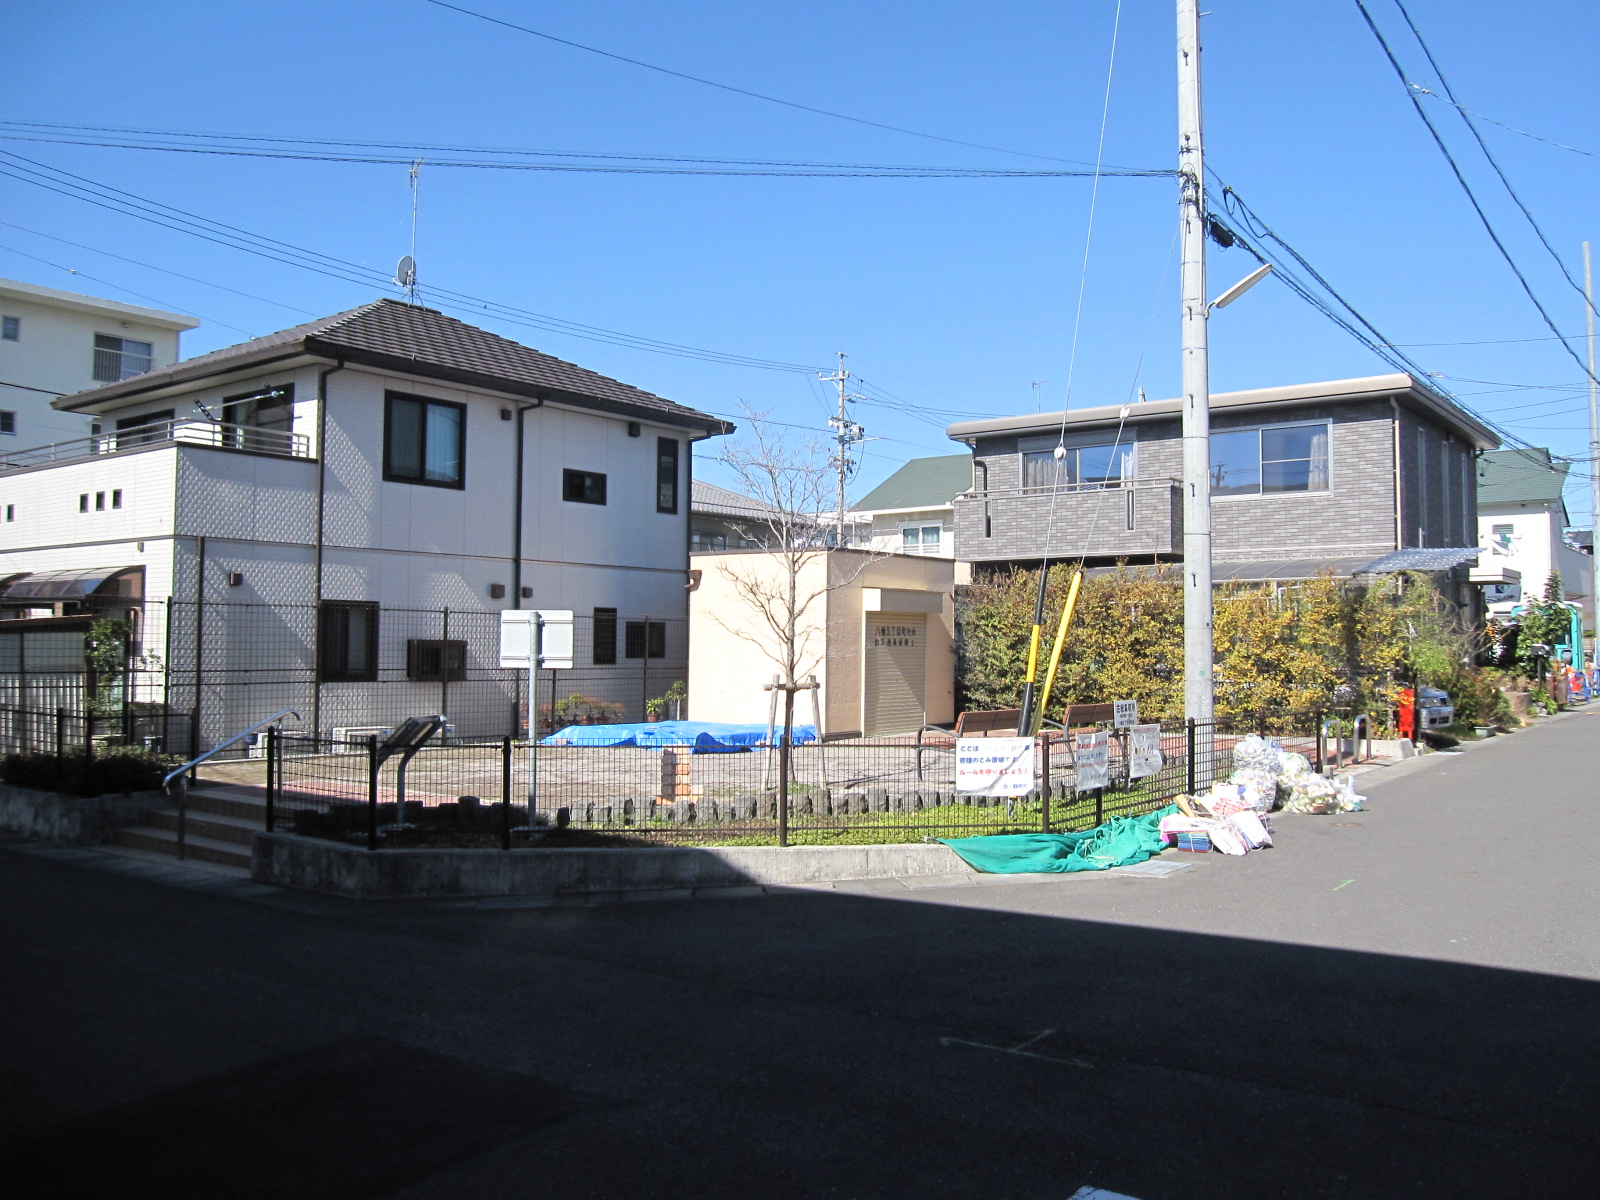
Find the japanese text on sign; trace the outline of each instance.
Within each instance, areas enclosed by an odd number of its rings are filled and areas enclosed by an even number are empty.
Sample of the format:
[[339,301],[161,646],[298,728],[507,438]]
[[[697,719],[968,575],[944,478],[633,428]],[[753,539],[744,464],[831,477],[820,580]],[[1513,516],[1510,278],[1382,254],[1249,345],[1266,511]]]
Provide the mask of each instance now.
[[914,626],[898,625],[879,625],[873,627],[870,645],[874,647],[914,647],[917,643],[918,628]]
[[1164,759],[1160,748],[1161,728],[1159,724],[1134,725],[1129,734],[1129,779],[1148,777],[1157,773],[1164,767]]
[[1035,746],[1032,738],[958,738],[956,750],[956,786],[958,792],[996,797],[1001,796],[1021,796],[1029,794],[1035,788]]
[[1109,735],[1103,731],[1092,733],[1080,733],[1075,735],[1074,757],[1075,771],[1075,786],[1080,791],[1106,787],[1109,783]]
[[1119,700],[1114,702],[1114,714],[1113,725],[1119,729],[1125,729],[1137,725],[1139,721],[1138,712],[1138,705],[1136,700]]

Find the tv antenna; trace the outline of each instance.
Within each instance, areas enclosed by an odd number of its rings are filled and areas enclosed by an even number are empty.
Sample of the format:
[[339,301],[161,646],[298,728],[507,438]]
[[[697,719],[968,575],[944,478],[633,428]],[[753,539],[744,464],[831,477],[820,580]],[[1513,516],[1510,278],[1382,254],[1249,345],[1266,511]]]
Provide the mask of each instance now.
[[417,159],[410,164],[408,175],[412,201],[411,222],[411,252],[400,259],[394,278],[395,284],[405,290],[407,303],[419,304],[416,267],[419,179],[423,160]]

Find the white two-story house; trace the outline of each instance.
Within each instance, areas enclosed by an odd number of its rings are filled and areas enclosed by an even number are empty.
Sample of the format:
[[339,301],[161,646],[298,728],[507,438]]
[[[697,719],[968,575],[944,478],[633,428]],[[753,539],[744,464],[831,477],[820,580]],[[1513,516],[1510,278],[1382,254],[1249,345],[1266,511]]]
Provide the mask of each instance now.
[[1559,573],[1564,600],[1582,605],[1586,624],[1592,626],[1594,611],[1592,592],[1592,557],[1567,542],[1565,532],[1569,522],[1564,497],[1570,463],[1553,458],[1545,448],[1497,450],[1480,455],[1477,468],[1478,528],[1485,566],[1516,575],[1517,581],[1491,584],[1484,590],[1490,616],[1507,616],[1521,605],[1541,599],[1551,573]]
[[645,700],[685,673],[691,444],[732,430],[728,423],[419,306],[381,301],[60,399],[57,409],[94,418],[97,436],[8,457],[0,467],[0,609],[26,626],[100,610],[131,616],[146,670],[139,697],[196,720],[188,741],[202,747],[281,707],[299,710],[304,726],[322,731],[387,727],[408,716],[442,711],[462,736],[520,735],[527,708],[519,675],[498,667],[499,612],[502,608],[570,609],[579,615],[578,664],[552,687],[609,705],[612,716],[641,719]]

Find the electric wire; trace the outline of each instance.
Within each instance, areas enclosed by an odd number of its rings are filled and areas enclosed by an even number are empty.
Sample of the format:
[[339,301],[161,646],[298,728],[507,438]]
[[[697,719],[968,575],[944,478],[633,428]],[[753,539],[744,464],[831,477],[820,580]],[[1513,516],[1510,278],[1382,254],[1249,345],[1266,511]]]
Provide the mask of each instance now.
[[988,145],[894,125],[821,108],[761,93],[636,59],[564,38],[441,0],[426,0],[430,4],[559,44],[615,60],[630,65],[757,100],[895,133],[971,148],[1047,161],[1082,163],[1076,160]]
[[[429,166],[493,170],[600,174],[789,178],[980,179],[1090,178],[1091,171],[915,166],[840,165],[704,166],[628,165],[572,162],[530,162],[434,157],[428,159]],[[416,154],[361,154],[262,147],[199,145],[0,131],[0,140],[198,155],[374,165],[408,165]],[[1107,176],[1138,178],[1165,177],[1172,172],[1141,169],[1106,171]]]
[[1412,18],[1403,0],[1393,0],[1438,80],[1447,98],[1457,109],[1459,115],[1506,191],[1535,233],[1540,243],[1555,262],[1569,284],[1581,297],[1585,290],[1574,276],[1510,181],[1466,110],[1457,104],[1454,92],[1430,47]]
[[[1559,338],[1563,338],[1561,331],[1534,291],[1527,278],[1510,253],[1438,129],[1411,88],[1405,72],[1388,41],[1382,34],[1363,0],[1354,0],[1355,4],[1404,88],[1409,102],[1424,124],[1490,239],[1551,332]],[[1562,346],[1588,377],[1588,368],[1582,357],[1563,339]]]
[[1441,96],[1420,85],[1410,84],[1416,91],[1423,95],[1449,105],[1477,119],[1504,129],[1525,138],[1580,155],[1593,158],[1600,158],[1600,153],[1576,147],[1524,130],[1471,109],[1454,100]]

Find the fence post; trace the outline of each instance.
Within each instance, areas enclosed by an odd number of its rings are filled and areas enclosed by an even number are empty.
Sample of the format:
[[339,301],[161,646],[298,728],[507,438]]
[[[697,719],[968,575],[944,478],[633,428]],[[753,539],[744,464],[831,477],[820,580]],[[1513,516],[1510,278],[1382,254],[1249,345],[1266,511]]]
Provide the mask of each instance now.
[[367,847],[369,851],[378,849],[378,788],[379,766],[377,755],[378,744],[376,735],[369,735],[367,739],[368,763],[368,830]]
[[58,707],[56,711],[56,746],[55,750],[56,766],[56,784],[58,788],[63,778],[67,715],[64,707]]
[[779,847],[788,846],[788,831],[790,772],[790,749],[793,715],[794,693],[792,684],[785,684],[784,689],[784,723],[779,735],[778,839]]
[[1039,755],[1039,787],[1041,799],[1041,832],[1046,834],[1050,833],[1050,810],[1052,786],[1050,768],[1050,754],[1049,733],[1043,733],[1037,736],[1037,744]]
[[511,850],[511,829],[512,747],[512,738],[504,737],[501,742],[501,792],[502,824],[501,837],[503,850]]
[[277,757],[279,746],[276,727],[269,727],[266,732],[266,785],[265,808],[265,831],[270,833],[275,831],[275,795],[278,784],[277,773]]
[[1186,718],[1185,726],[1186,742],[1186,793],[1192,796],[1196,789],[1197,772],[1196,767],[1196,753],[1197,747],[1196,722],[1194,718]]
[[1325,770],[1325,762],[1322,709],[1316,708],[1312,713],[1315,742],[1316,760],[1315,769],[1318,774],[1323,774]]

